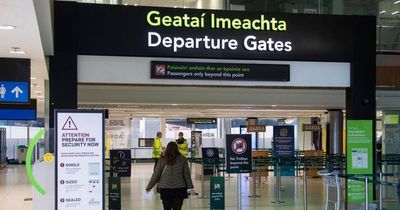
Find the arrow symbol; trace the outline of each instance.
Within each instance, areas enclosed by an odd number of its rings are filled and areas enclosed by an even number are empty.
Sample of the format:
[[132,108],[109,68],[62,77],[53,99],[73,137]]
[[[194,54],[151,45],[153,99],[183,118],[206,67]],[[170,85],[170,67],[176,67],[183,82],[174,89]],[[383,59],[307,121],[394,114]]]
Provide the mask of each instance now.
[[11,92],[11,93],[15,93],[16,98],[19,98],[19,94],[22,94],[23,92],[17,85]]

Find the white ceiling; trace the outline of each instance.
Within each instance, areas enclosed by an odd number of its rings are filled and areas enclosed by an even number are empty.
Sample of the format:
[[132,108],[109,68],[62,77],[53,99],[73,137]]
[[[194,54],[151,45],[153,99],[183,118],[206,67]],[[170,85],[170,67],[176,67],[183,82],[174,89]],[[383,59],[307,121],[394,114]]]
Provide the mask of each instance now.
[[[44,80],[48,79],[47,67],[45,58],[35,9],[33,0],[0,0],[0,24],[8,24],[16,26],[16,29],[12,30],[0,30],[0,57],[15,58],[26,58],[31,59],[31,77],[36,78],[31,80],[31,98],[38,98],[38,116],[43,116],[44,110],[44,99],[39,97],[44,95]],[[27,53],[23,55],[10,54],[11,47],[19,47]],[[50,0],[39,0],[43,2],[50,2]]]

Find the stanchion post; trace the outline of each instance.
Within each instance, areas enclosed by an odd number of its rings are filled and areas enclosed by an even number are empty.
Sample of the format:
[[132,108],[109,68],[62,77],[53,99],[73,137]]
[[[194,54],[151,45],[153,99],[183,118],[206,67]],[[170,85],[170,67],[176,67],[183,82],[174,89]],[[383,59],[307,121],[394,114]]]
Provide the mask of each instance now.
[[379,186],[379,210],[383,210],[383,185],[382,187],[383,179],[383,175],[381,171],[379,174],[379,183],[380,181]]
[[303,179],[303,192],[304,196],[303,194],[304,202],[303,200],[304,204],[304,210],[307,210],[307,181],[306,172],[306,168],[304,168]]
[[369,194],[368,191],[368,177],[365,177],[365,210],[369,210],[369,206],[368,195]]
[[241,210],[241,175],[239,172],[237,175],[237,209],[240,210]]

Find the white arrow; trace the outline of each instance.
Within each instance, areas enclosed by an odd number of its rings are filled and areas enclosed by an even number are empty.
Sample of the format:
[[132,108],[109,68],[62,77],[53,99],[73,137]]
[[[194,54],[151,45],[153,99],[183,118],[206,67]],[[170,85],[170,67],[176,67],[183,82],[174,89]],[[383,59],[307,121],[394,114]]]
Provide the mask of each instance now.
[[15,93],[16,98],[19,98],[19,94],[22,94],[23,92],[17,85],[11,92],[11,93]]

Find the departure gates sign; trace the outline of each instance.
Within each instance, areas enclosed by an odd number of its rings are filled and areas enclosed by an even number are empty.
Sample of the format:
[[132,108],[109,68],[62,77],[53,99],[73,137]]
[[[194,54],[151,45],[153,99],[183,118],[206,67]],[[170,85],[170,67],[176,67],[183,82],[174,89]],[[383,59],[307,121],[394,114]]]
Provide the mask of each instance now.
[[[78,15],[79,23],[77,27],[80,33],[78,39],[78,54],[85,54],[131,56],[201,58],[283,60],[332,61],[349,61],[353,55],[353,29],[357,21],[351,21],[344,17],[321,15],[317,18],[313,15],[299,14],[284,14],[232,11],[167,8],[123,6],[110,7],[106,5],[91,5],[79,4]],[[116,21],[119,25],[110,30],[109,25],[115,25]]]
[[[211,12],[202,12],[199,16],[186,14],[172,16],[167,14],[163,14],[158,10],[152,10],[147,13],[147,23],[151,26],[157,27],[161,26],[165,27],[186,28],[199,28],[222,29],[244,30],[263,31],[270,31],[283,32],[287,30],[287,22],[283,19],[276,19],[274,16],[269,18],[262,14],[258,17],[254,18],[246,18],[242,19],[236,18],[227,18]],[[215,38],[207,35],[199,37],[164,36],[156,31],[149,31],[147,34],[148,39],[147,43],[148,47],[158,47],[171,48],[174,53],[183,48],[190,49],[197,49],[201,48],[209,50],[237,50],[240,44],[245,49],[249,51],[284,52],[290,52],[293,48],[291,40],[277,40],[270,37],[264,37],[260,39],[259,37],[252,35],[245,36],[242,40],[231,38]]]

